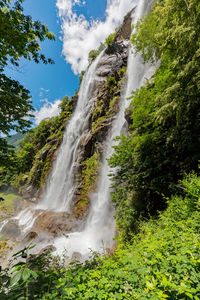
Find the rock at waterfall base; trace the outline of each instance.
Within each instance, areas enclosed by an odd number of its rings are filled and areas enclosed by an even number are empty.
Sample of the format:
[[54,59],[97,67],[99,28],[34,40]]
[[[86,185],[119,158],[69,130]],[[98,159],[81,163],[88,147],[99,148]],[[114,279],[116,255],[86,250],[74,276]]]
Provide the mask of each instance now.
[[39,234],[40,232],[44,232],[51,236],[55,237],[60,236],[65,232],[65,233],[70,232],[76,229],[79,222],[73,218],[69,213],[63,212],[42,212],[37,218],[34,223],[33,227],[33,231],[37,232]]

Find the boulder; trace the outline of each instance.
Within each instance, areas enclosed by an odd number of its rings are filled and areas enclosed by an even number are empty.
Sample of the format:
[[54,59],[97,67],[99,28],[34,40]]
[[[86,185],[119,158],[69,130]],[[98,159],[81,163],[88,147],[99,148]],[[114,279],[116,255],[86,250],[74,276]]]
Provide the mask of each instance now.
[[65,233],[73,231],[77,228],[78,224],[77,220],[74,219],[69,213],[63,212],[52,212],[46,211],[42,213],[36,218],[36,219],[33,225],[32,229],[39,234],[40,232],[44,232],[51,236],[55,237],[60,236],[65,232]]

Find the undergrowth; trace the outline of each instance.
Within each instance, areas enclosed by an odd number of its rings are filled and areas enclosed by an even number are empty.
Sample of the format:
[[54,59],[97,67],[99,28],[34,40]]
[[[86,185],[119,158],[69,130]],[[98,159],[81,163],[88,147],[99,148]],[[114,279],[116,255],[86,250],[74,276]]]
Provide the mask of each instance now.
[[199,238],[200,220],[200,178],[192,173],[179,183],[184,192],[184,197],[174,196],[167,200],[168,206],[165,212],[161,213],[158,219],[154,219],[141,223],[140,232],[134,238],[131,245],[126,245],[119,242],[118,248],[115,253],[108,257],[101,258],[94,254],[92,259],[84,264],[77,262],[73,262],[65,268],[58,267],[52,267],[50,260],[46,260],[44,264],[40,263],[36,266],[24,263],[16,265],[11,271],[5,270],[1,272],[1,299],[92,299],[171,299],[200,299],[200,242]]

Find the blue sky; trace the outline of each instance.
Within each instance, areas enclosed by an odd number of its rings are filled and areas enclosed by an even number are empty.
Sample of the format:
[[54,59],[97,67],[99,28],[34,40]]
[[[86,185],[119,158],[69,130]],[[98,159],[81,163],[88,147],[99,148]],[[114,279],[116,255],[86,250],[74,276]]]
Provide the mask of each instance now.
[[[38,20],[48,25],[50,31],[53,31],[56,35],[56,42],[47,41],[42,44],[42,50],[45,55],[54,59],[55,63],[54,65],[49,65],[37,64],[23,60],[21,63],[20,68],[16,69],[7,69],[7,73],[13,78],[17,80],[30,90],[32,96],[33,106],[37,108],[41,107],[44,103],[39,100],[47,98],[51,102],[58,98],[62,99],[65,95],[72,96],[78,87],[78,76],[75,76],[71,69],[71,66],[65,62],[65,58],[62,54],[62,43],[59,39],[61,28],[59,19],[57,15],[58,13],[55,0],[25,0],[24,5],[24,12],[31,15],[34,20]],[[95,17],[104,18],[106,0],[95,0],[95,5],[93,5],[94,1],[88,0],[87,2],[87,6],[78,9],[83,11],[85,15],[89,18],[93,15]]]
[[79,87],[78,73],[82,70],[86,69],[88,61],[87,60],[89,51],[98,47],[101,41],[104,41],[107,36],[114,31],[117,26],[122,22],[124,16],[133,5],[134,0],[54,0],[25,0],[23,5],[25,14],[30,14],[34,20],[39,20],[43,23],[47,24],[50,31],[54,32],[56,36],[56,42],[46,41],[42,43],[42,51],[47,57],[51,57],[56,63],[52,65],[37,64],[24,60],[21,61],[20,67],[16,69],[7,68],[6,73],[12,78],[19,81],[25,87],[30,90],[32,98],[33,105],[36,109],[36,125],[43,118],[57,114],[59,101],[57,99],[61,99],[65,96],[71,97]]

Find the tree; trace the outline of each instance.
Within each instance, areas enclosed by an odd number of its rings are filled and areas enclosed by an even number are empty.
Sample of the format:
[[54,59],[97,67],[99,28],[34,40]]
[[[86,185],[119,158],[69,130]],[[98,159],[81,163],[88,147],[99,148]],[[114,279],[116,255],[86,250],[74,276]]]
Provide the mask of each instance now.
[[[29,91],[18,82],[6,76],[4,72],[5,67],[9,65],[18,66],[21,58],[34,61],[37,63],[42,62],[46,64],[54,62],[50,58],[46,58],[42,52],[41,54],[40,42],[46,40],[44,39],[54,40],[55,36],[48,30],[47,26],[42,24],[38,21],[33,21],[31,17],[23,14],[23,9],[22,4],[24,0],[16,0],[14,3],[10,0],[0,0],[0,132],[4,134],[9,134],[10,130],[23,131],[30,126],[31,123],[29,119],[32,115],[31,112],[33,109],[31,102]],[[5,142],[0,141],[0,161],[2,163],[1,157],[5,157],[5,149],[7,153],[8,147]]]
[[153,9],[137,24],[135,33],[132,38],[136,51],[142,53],[145,60],[159,60],[160,64],[151,81],[133,93],[130,114],[130,128],[128,137],[122,137],[119,145],[115,147],[115,151],[110,160],[110,164],[116,171],[113,175],[113,202],[117,210],[116,215],[119,227],[129,238],[133,230],[137,229],[137,219],[142,216],[146,217],[157,212],[157,210],[164,209],[166,204],[166,198],[163,198],[163,194],[167,197],[175,192],[181,194],[182,190],[178,184],[179,180],[183,178],[184,173],[189,173],[192,169],[199,173],[198,164],[200,160],[199,150],[200,146],[200,65],[200,0],[161,0],[155,2]]

